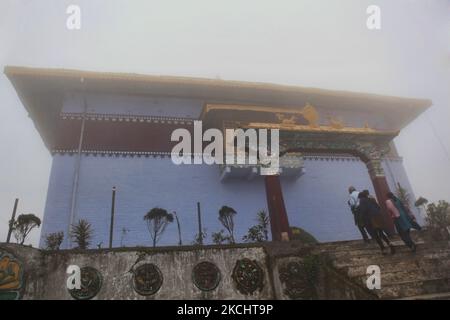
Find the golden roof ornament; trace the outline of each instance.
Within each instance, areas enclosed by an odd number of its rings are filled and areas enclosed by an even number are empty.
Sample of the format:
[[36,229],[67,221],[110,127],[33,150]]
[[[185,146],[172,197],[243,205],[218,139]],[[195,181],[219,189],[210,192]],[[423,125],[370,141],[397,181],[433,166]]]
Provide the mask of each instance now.
[[295,125],[297,120],[297,118],[295,115],[287,116],[286,114],[280,113],[276,113],[276,117],[277,117],[281,124],[286,125]]
[[343,123],[342,119],[334,117],[330,117],[329,119],[330,127],[334,129],[339,130],[343,129],[345,127]]
[[302,113],[303,117],[307,120],[310,126],[315,128],[319,126],[318,121],[319,123],[319,115],[315,107],[310,104],[311,103],[306,103],[305,107],[302,109]]

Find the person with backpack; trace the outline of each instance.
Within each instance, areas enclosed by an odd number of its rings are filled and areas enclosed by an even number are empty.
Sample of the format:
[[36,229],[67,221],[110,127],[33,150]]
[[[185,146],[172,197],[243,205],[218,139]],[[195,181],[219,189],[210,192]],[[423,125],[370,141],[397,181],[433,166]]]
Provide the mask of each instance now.
[[352,185],[348,189],[349,195],[348,204],[352,213],[354,218],[354,222],[360,232],[365,243],[370,243],[369,237],[367,231],[366,231],[364,222],[360,215],[358,210],[357,209],[359,205],[359,201],[358,197],[359,193]]
[[383,255],[386,255],[384,241],[390,249],[390,253],[395,255],[395,248],[391,243],[389,239],[384,232],[384,225],[383,218],[381,214],[381,209],[380,207],[374,198],[369,197],[369,192],[365,190],[359,194],[359,205],[358,209],[365,222],[365,226],[369,233],[372,238],[376,241],[380,248]]

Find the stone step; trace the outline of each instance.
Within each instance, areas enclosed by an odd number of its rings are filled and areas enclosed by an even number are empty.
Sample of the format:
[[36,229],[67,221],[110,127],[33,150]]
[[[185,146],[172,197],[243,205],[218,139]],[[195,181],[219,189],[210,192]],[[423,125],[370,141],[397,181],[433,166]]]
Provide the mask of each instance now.
[[336,267],[355,266],[362,265],[360,266],[375,264],[380,265],[389,264],[397,262],[410,262],[419,261],[423,259],[429,259],[440,258],[445,259],[446,257],[450,257],[450,248],[445,250],[433,251],[418,251],[415,253],[407,250],[405,251],[398,251],[394,254],[390,254],[383,255],[380,253],[376,253],[372,255],[362,255],[354,256],[350,255],[337,257],[330,255],[329,258],[333,263]]
[[[429,279],[450,278],[450,269],[445,269],[438,267],[434,267],[425,269],[405,270],[400,270],[392,272],[383,272],[383,269],[381,269],[381,283],[382,287],[385,284],[389,285],[394,283],[412,281],[425,281]],[[357,283],[362,283],[365,287],[366,281],[368,276],[366,274],[351,278]]]
[[[379,246],[375,243],[366,244],[361,242],[356,244],[348,245],[335,245],[331,244],[323,245],[318,245],[318,249],[319,251],[335,253],[355,252],[359,253],[376,251],[380,251]],[[429,243],[431,242],[426,242],[419,240],[420,241],[415,241],[418,247],[425,248],[448,248],[450,247],[449,243],[445,241],[435,242]],[[391,242],[398,248],[407,248],[404,243],[400,240],[396,240]]]
[[407,297],[396,299],[399,300],[450,300],[450,292],[442,292],[444,293],[440,293],[434,294],[436,293],[420,295],[416,296]]
[[[425,270],[429,268],[435,268],[450,269],[450,256],[445,258],[440,258],[420,259],[401,261],[394,261],[380,265],[381,272],[384,274],[385,273],[402,271],[406,271]],[[351,278],[366,275],[367,265],[359,266],[347,267],[341,269]]]
[[413,238],[418,246],[415,254],[404,244],[398,236],[390,239],[396,248],[396,254],[382,255],[378,246],[374,243],[367,245],[362,240],[320,244],[316,251],[325,253],[330,259],[333,266],[345,274],[355,283],[365,288],[367,277],[366,271],[369,265],[379,265],[381,270],[381,290],[372,291],[380,298],[385,299],[405,298],[418,299],[447,299],[450,292],[450,247],[448,242],[424,242],[419,233],[414,233]]
[[450,249],[444,249],[434,252],[419,252],[415,253],[409,252],[399,252],[393,255],[388,254],[384,256],[380,254],[378,255],[360,256],[341,258],[337,259],[332,257],[332,262],[334,266],[339,269],[347,267],[365,266],[372,265],[380,265],[387,264],[397,262],[406,262],[408,261],[412,263],[417,260],[424,259],[446,258],[450,256]]
[[391,283],[383,285],[381,289],[372,291],[382,299],[394,299],[400,297],[404,298],[408,297],[419,296],[429,294],[435,294],[442,293],[450,291],[450,278],[437,278],[433,279],[430,279],[418,281],[410,281]]
[[[335,249],[337,251],[353,250],[358,249],[362,249],[369,248],[378,249],[378,247],[372,239],[371,244],[367,244],[362,240],[346,240],[348,241],[326,242],[321,242],[318,246],[327,250]],[[412,238],[415,242],[424,243],[424,238],[420,232],[412,232],[411,235]],[[399,244],[400,245],[404,245],[402,239],[397,235],[390,237],[390,240]],[[449,246],[448,242],[444,241],[437,241],[429,244],[433,246],[441,244]]]
[[[332,251],[328,251],[328,254],[334,257],[338,258],[345,257],[343,258],[350,257],[361,256],[361,257],[374,255],[377,256],[381,255],[381,251],[378,246],[364,249],[344,250]],[[409,253],[411,252],[410,248],[402,244],[397,244],[393,243],[397,253]],[[432,248],[426,247],[422,244],[418,243],[417,246],[417,252],[431,250],[439,250],[436,248]],[[389,248],[386,246],[386,252],[389,252]]]

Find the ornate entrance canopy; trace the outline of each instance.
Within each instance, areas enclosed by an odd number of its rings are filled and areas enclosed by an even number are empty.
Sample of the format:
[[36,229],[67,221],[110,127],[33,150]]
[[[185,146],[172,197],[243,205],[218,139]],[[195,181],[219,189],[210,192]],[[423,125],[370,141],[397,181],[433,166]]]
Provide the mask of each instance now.
[[[279,129],[280,157],[294,153],[327,153],[348,154],[358,157],[366,164],[379,204],[383,209],[386,227],[387,231],[394,233],[393,221],[388,217],[385,208],[386,195],[389,191],[382,164],[383,159],[390,151],[390,144],[399,132],[377,130],[372,128],[366,123],[364,127],[347,127],[341,120],[331,119],[328,124],[320,124],[318,111],[308,103],[303,109],[299,110],[268,108],[260,108],[253,106],[244,106],[236,108],[227,105],[206,108],[202,116],[206,118],[206,113],[215,110],[237,110],[241,113],[228,116],[223,123],[223,128],[262,129]],[[280,181],[278,176],[267,176],[265,180],[268,206],[271,218],[273,240],[289,239],[290,230],[282,193]],[[248,112],[257,113],[258,122],[252,122],[240,120],[238,115],[243,116],[242,112],[245,112],[244,117],[248,118]],[[270,122],[275,117],[279,122]],[[269,121],[264,123],[265,116]],[[261,113],[266,113],[263,117]]]

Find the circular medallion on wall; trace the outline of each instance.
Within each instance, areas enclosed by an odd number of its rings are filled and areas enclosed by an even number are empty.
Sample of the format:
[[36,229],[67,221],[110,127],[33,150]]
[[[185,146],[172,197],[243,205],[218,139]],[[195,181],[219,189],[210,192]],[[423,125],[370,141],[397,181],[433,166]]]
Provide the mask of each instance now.
[[72,289],[68,290],[70,294],[74,299],[81,300],[87,300],[91,299],[97,295],[100,290],[102,286],[102,277],[99,271],[92,267],[84,267],[80,269],[81,275],[81,285],[80,289]]
[[146,296],[155,294],[159,290],[162,285],[163,281],[163,277],[161,271],[156,265],[152,264],[142,264],[134,270],[133,283],[134,288],[136,292],[142,295]]
[[215,264],[210,262],[205,261],[199,263],[195,265],[192,272],[192,276],[193,282],[197,288],[203,291],[210,291],[215,289],[218,285],[221,279],[221,274],[219,268]]
[[235,266],[233,270],[232,277],[239,291],[240,292],[245,295],[252,294],[257,290],[262,290],[264,283],[264,273],[262,269],[255,260],[244,258],[244,259],[237,260]]
[[284,292],[289,298],[294,299],[301,299],[307,296],[308,290],[308,285],[303,266],[298,262],[290,262],[280,267],[279,275],[280,281],[285,285]]

